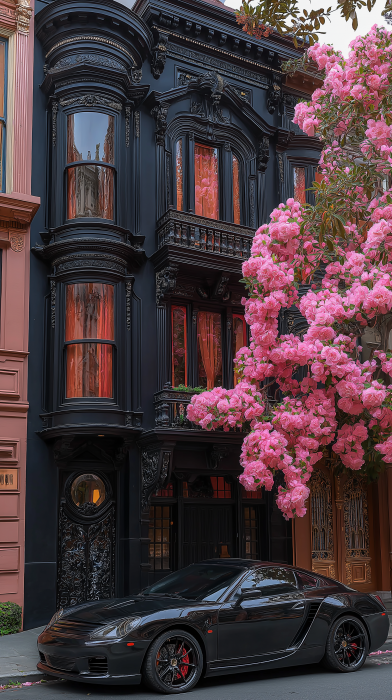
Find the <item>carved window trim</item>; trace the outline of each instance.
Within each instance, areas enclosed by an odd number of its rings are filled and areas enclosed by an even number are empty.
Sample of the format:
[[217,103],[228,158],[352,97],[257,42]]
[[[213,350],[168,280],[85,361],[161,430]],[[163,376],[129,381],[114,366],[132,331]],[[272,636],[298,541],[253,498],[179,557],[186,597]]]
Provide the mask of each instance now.
[[[311,496],[312,540],[312,561],[334,560],[334,554],[333,520],[332,497],[332,488],[330,478],[320,470],[316,470],[313,474],[310,483]],[[322,544],[326,545],[323,547],[319,546]]]
[[349,478],[344,488],[344,530],[346,553],[346,557],[351,558],[368,558],[370,555],[370,547],[369,526],[367,496],[366,482],[359,476],[354,475]]

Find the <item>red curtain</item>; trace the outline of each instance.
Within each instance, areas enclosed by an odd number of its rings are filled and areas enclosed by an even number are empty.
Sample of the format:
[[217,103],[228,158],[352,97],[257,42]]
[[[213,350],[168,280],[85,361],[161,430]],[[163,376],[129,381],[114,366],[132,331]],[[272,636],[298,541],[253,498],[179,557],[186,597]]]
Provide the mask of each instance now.
[[305,169],[301,167],[294,167],[294,200],[302,204],[306,204],[306,198],[305,175]]
[[[66,292],[66,316],[65,341],[89,339],[98,340],[114,340],[114,286],[98,283],[82,283],[78,284],[67,285]],[[112,346],[104,343],[88,342],[67,345],[67,397],[81,397],[86,396],[109,397],[113,395],[112,377],[113,373]]]
[[205,312],[199,312],[197,317],[198,321],[199,381],[203,386],[205,376],[207,390],[222,385],[222,361],[221,338],[221,317],[219,313]]
[[200,216],[204,216],[215,220],[219,219],[219,198],[218,175],[218,152],[216,148],[203,146],[199,144],[195,144],[195,213]]
[[180,385],[187,385],[187,344],[186,321],[186,307],[172,306],[172,386],[176,387]]
[[182,140],[178,140],[176,146],[176,189],[177,195],[176,199],[177,209],[179,211],[183,210],[183,155]]
[[240,190],[239,167],[239,162],[236,156],[234,154],[232,159],[233,169],[233,219],[235,224],[240,224]]

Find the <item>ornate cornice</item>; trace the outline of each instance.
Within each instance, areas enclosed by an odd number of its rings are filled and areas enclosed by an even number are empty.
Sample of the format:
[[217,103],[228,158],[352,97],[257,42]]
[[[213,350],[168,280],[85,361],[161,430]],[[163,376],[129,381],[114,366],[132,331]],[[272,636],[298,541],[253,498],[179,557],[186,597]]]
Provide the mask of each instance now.
[[10,224],[17,224],[22,227],[28,227],[35,215],[40,205],[40,198],[28,195],[17,193],[9,193],[11,194],[0,193],[0,226]]

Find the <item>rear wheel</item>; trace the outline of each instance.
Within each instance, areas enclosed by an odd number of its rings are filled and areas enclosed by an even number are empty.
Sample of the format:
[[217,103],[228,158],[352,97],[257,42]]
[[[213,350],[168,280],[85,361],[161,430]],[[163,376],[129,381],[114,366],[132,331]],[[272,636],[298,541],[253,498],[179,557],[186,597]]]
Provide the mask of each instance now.
[[332,670],[342,672],[353,672],[358,670],[363,666],[369,651],[369,645],[367,632],[365,626],[358,618],[352,617],[347,615],[338,619],[332,626],[329,633],[326,645],[325,655],[322,662],[324,666]]
[[203,654],[200,646],[196,639],[189,633],[182,630],[169,630],[158,637],[151,645],[147,653],[143,669],[143,679],[148,687],[158,692],[169,694],[181,693],[191,690],[197,683],[202,673],[203,667]]

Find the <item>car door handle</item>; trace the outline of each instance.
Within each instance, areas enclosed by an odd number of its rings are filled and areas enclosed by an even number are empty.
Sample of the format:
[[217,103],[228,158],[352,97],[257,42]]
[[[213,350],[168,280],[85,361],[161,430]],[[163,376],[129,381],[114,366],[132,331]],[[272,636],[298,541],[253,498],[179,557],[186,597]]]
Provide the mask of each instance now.
[[304,603],[300,602],[302,603],[296,603],[293,607],[292,609],[297,610],[304,610],[305,606]]

